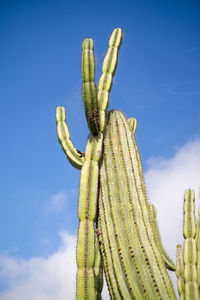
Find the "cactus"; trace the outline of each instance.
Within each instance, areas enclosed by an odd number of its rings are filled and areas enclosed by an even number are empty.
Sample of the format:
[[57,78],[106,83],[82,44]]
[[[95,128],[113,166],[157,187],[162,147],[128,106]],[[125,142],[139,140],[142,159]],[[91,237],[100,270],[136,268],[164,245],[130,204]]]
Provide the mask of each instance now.
[[111,33],[108,50],[103,63],[102,72],[97,89],[95,83],[95,63],[93,49],[93,40],[88,38],[83,41],[82,48],[82,90],[86,119],[90,132],[87,143],[85,153],[76,149],[72,143],[66,122],[65,111],[64,107],[57,107],[56,116],[58,138],[69,161],[75,167],[81,170],[78,209],[79,225],[76,256],[77,260],[76,295],[77,300],[88,300],[101,299],[101,293],[103,285],[103,271],[105,275],[111,299],[147,299],[151,300],[158,299],[176,299],[175,293],[166,269],[176,272],[178,283],[178,289],[181,299],[198,299],[198,288],[200,280],[200,220],[195,226],[193,192],[187,191],[185,196],[184,213],[184,233],[185,241],[184,254],[180,245],[177,246],[177,262],[176,266],[166,253],[162,244],[158,226],[155,207],[147,201],[141,161],[135,138],[135,133],[137,122],[135,118],[127,119],[122,112],[115,110],[107,112],[110,91],[117,64],[118,54],[122,39],[122,31],[119,27]]
[[65,122],[65,111],[64,107],[57,107],[56,116],[58,138],[68,159],[72,165],[81,170],[78,213],[79,221],[79,227],[77,245],[77,264],[78,268],[77,277],[77,286],[76,291],[77,299],[101,299],[102,281],[103,279],[101,270],[102,266],[101,257],[99,251],[99,243],[96,239],[96,248],[95,245],[95,224],[97,207],[99,176],[99,170],[102,150],[103,136],[106,120],[106,111],[108,104],[109,92],[111,88],[113,75],[116,67],[118,50],[121,42],[122,34],[122,30],[118,28],[113,31],[110,39],[109,48],[104,61],[102,71],[103,73],[100,80],[97,94],[94,78],[95,74],[95,68],[93,50],[93,43],[92,39],[84,39],[82,47],[82,78],[83,84],[82,91],[86,117],[90,133],[87,144],[85,154],[76,149],[71,142],[68,128]]
[[177,245],[177,265],[176,272],[178,284],[178,291],[181,299],[192,300],[199,300],[199,286],[200,288],[199,279],[200,281],[199,266],[200,261],[199,258],[200,251],[199,244],[200,240],[199,233],[199,225],[200,219],[198,219],[197,226],[195,220],[194,206],[195,202],[194,191],[190,190],[185,191],[184,200],[184,218],[183,235],[185,240],[184,245],[184,252],[182,249],[181,245]]
[[[126,117],[120,111],[110,111],[104,137],[103,160],[100,170],[99,218],[99,231],[102,232],[101,243],[101,251],[105,251],[104,265],[107,265],[107,276],[111,286],[117,283],[117,288],[121,299],[175,299],[174,291],[170,280],[167,273],[165,264],[160,249],[155,241],[155,233],[152,225],[149,205],[144,192],[143,181],[138,151],[132,137]],[[109,246],[111,258],[106,258]],[[111,298],[116,300],[117,296],[114,294]],[[112,268],[110,267],[112,262]]]

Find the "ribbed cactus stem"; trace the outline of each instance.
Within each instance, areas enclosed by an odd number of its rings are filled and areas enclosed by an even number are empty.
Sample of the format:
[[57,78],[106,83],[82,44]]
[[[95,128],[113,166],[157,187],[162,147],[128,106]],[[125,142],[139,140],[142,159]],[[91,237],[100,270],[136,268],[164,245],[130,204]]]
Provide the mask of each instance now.
[[[167,273],[164,261],[158,247],[155,242],[150,218],[149,217],[149,206],[142,185],[138,152],[134,145],[132,135],[127,120],[123,114],[118,111],[112,111],[109,115],[109,120],[106,129],[104,141],[104,150],[103,162],[100,171],[100,186],[99,207],[100,223],[105,223],[105,233],[102,237],[102,245],[108,244],[110,249],[112,264],[112,268],[108,269],[108,277],[110,277],[110,283],[112,284],[111,278],[115,277],[122,298],[127,299],[166,299],[175,299],[175,294]],[[124,276],[119,280],[119,275],[118,265],[122,268],[121,273]]]
[[152,204],[151,203],[150,207],[152,215],[152,222],[154,234],[155,240],[156,243],[161,252],[163,258],[168,269],[172,271],[175,271],[176,269],[176,267],[172,260],[167,253],[163,246],[160,233],[158,224],[157,219],[157,214],[155,206]]
[[196,232],[196,239],[197,255],[197,272],[198,286],[200,290],[200,208],[199,206],[198,213],[197,229]]
[[[98,227],[100,234],[98,237],[100,246],[101,254],[101,256],[103,260],[103,266],[107,284],[109,290],[110,298],[114,300],[115,299],[120,299],[121,297],[121,293],[117,283],[117,282],[122,279],[120,278],[121,274],[121,266],[118,259],[114,261],[116,262],[114,266],[113,265],[112,255],[113,251],[112,240],[110,244],[110,241],[108,239],[108,235],[107,230],[111,230],[109,229],[111,228],[106,226],[105,218],[100,218],[101,214],[103,210],[101,198],[101,193],[99,196],[99,210]],[[115,265],[115,270],[113,269]]]
[[81,169],[85,160],[83,153],[82,153],[74,147],[70,138],[70,135],[66,122],[65,108],[63,107],[58,107],[57,106],[56,111],[57,132],[57,133],[59,141],[62,146],[63,150],[71,164],[78,169]]
[[194,193],[192,190],[188,190],[185,192],[184,199],[184,235],[185,239],[184,250],[184,269],[185,291],[185,298],[188,300],[198,300],[199,298],[198,286],[197,281],[197,251],[195,237],[196,230],[195,225],[194,202],[195,198],[194,197]]
[[189,189],[189,190],[186,191],[184,197],[184,225],[183,232],[185,239],[190,238],[194,238],[196,233],[195,215],[194,212],[195,205],[194,200],[195,200],[193,191]]
[[[99,212],[100,222],[101,226],[102,252],[105,252],[104,263],[107,267],[107,275],[106,277],[110,294],[111,296],[113,292],[113,297],[110,299],[132,299],[131,291],[131,287],[128,278],[128,284],[126,278],[128,275],[130,279],[130,262],[128,262],[129,266],[129,270],[125,273],[127,258],[123,259],[122,255],[126,252],[125,246],[122,241],[123,241],[123,236],[119,232],[113,222],[111,209],[108,202],[111,198],[107,198],[107,194],[104,194],[102,185],[100,187],[99,204]],[[118,222],[117,218],[115,222]]]
[[85,154],[85,161],[82,169],[80,181],[79,200],[78,214],[80,223],[79,222],[79,227],[77,245],[77,264],[78,268],[77,277],[77,300],[91,299],[95,299],[96,295],[95,287],[95,274],[94,270],[95,258],[95,234],[94,225],[96,218],[97,203],[98,191],[99,169],[99,161],[101,157],[101,153],[103,137],[101,133],[95,138],[91,135],[89,136]]
[[103,132],[105,128],[106,116],[106,111],[108,106],[109,98],[109,94],[112,84],[113,77],[116,69],[118,56],[118,52],[121,44],[122,38],[122,32],[121,28],[116,28],[112,33],[109,42],[109,47],[106,55],[103,62],[102,73],[101,77],[99,81],[98,90],[98,101],[99,113],[100,131]]
[[137,124],[137,120],[135,118],[131,117],[128,119],[128,122],[129,128],[131,132],[133,137],[134,137],[135,132],[136,130]]
[[93,51],[93,40],[89,38],[88,38],[83,41],[82,48],[82,64],[81,62],[82,78],[83,83],[82,86],[82,92],[85,110],[85,113],[88,124],[88,126],[92,134],[96,136],[98,134],[99,130],[98,108],[97,96],[97,92],[95,82],[95,63]]
[[180,298],[180,300],[184,300],[185,298],[185,291],[184,274],[184,266],[183,253],[181,245],[177,245],[176,260],[176,272],[177,280],[178,290]]

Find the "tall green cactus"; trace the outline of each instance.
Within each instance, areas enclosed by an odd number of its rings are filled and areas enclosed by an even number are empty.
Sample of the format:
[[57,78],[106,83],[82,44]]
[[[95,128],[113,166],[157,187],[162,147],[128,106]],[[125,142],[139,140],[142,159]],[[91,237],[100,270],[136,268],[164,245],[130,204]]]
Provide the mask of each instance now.
[[104,60],[102,71],[103,73],[100,79],[97,96],[96,86],[94,80],[95,72],[95,68],[93,50],[93,43],[92,39],[84,39],[82,47],[82,63],[81,67],[82,71],[83,86],[82,91],[86,117],[90,131],[86,148],[85,155],[74,147],[70,139],[70,135],[65,120],[65,109],[62,107],[57,107],[56,116],[58,137],[64,151],[72,165],[81,170],[79,199],[78,216],[80,221],[79,226],[77,245],[77,264],[78,268],[77,277],[77,299],[92,299],[101,298],[102,280],[101,269],[102,263],[97,240],[95,248],[95,224],[98,198],[99,170],[102,150],[103,136],[106,121],[106,111],[108,104],[109,92],[111,88],[113,75],[116,67],[118,50],[121,42],[122,34],[122,30],[118,28],[113,31],[110,39],[108,51]]
[[176,272],[178,279],[178,288],[181,299],[198,299],[198,289],[200,277],[195,275],[200,272],[200,254],[199,220],[196,231],[193,210],[193,195],[190,190],[185,197],[184,235],[186,239],[183,253],[180,246],[177,247],[177,267],[171,260],[164,249],[162,244],[156,217],[156,211],[154,206],[149,204],[147,200],[140,157],[135,138],[135,133],[137,121],[133,118],[127,119],[124,114],[116,110],[107,112],[110,91],[117,64],[118,52],[122,39],[122,32],[121,28],[116,28],[110,38],[108,50],[103,62],[102,73],[97,89],[95,83],[95,65],[93,49],[93,40],[88,38],[83,41],[82,48],[82,61],[81,65],[83,86],[82,91],[86,118],[90,132],[87,143],[85,154],[75,148],[71,141],[69,131],[65,119],[65,107],[57,107],[56,116],[58,138],[68,159],[73,166],[81,170],[78,213],[79,225],[76,256],[78,269],[77,274],[76,294],[77,300],[88,300],[101,299],[101,293],[103,285],[103,270],[105,275],[111,299],[144,299],[155,300],[175,299],[175,293],[166,269]]
[[150,210],[144,189],[138,150],[131,133],[127,119],[120,111],[110,111],[105,133],[103,149],[103,161],[100,170],[99,220],[99,231],[103,233],[100,237],[101,245],[101,252],[105,251],[105,257],[102,261],[106,267],[106,276],[109,280],[112,290],[117,290],[117,295],[111,295],[112,300],[120,296],[123,299],[175,299],[174,291],[170,280],[167,273],[165,263],[160,248],[155,240],[156,233],[152,225]]

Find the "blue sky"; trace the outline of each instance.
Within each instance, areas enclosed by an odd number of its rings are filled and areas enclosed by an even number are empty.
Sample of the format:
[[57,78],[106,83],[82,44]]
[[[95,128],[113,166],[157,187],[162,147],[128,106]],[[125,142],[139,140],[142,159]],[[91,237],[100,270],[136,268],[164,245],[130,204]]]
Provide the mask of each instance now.
[[[82,40],[86,37],[94,38],[96,62],[96,83],[100,79],[102,62],[108,46],[109,37],[114,27],[121,27],[124,33],[122,46],[120,50],[119,61],[110,97],[109,109],[121,109],[128,117],[133,116],[137,118],[138,122],[136,135],[147,180],[152,186],[157,185],[148,177],[150,173],[154,179],[163,177],[154,172],[157,164],[159,170],[174,170],[176,158],[182,158],[182,166],[191,152],[196,158],[181,171],[179,178],[185,172],[196,176],[189,176],[197,183],[200,174],[195,168],[200,155],[198,151],[200,136],[200,33],[200,5],[199,1],[103,1],[99,2],[89,1],[11,1],[7,0],[0,3],[0,85],[1,113],[0,123],[1,139],[0,155],[1,159],[0,244],[0,254],[4,257],[28,262],[34,257],[41,257],[47,259],[57,252],[64,239],[63,232],[74,237],[78,224],[77,216],[79,172],[69,164],[57,140],[55,117],[55,107],[61,105],[66,107],[67,121],[73,142],[79,150],[84,151],[88,133],[81,96],[81,73],[80,68]],[[0,286],[2,293],[13,287],[11,281],[2,280],[0,271]],[[150,198],[158,196],[149,185],[148,190]],[[7,296],[0,294],[2,300],[15,299]],[[10,271],[4,266],[4,273]],[[182,189],[189,187],[180,185]],[[168,189],[162,193],[167,195]]]

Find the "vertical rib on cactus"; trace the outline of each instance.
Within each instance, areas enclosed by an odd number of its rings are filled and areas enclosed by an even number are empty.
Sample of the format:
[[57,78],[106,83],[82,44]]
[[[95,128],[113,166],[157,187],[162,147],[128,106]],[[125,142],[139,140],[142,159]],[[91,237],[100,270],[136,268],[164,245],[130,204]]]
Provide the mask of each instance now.
[[[108,270],[110,278],[114,275],[121,294],[121,298],[128,299],[124,294],[128,289],[130,299],[175,299],[175,295],[170,281],[160,252],[154,240],[151,223],[149,218],[148,203],[144,194],[139,171],[138,153],[135,148],[128,125],[127,121],[123,115],[117,111],[112,111],[109,115],[109,121],[106,127],[104,142],[104,150],[103,163],[100,169],[100,194],[99,198],[100,220],[102,224],[105,218],[107,234],[102,235],[103,246],[106,242],[110,249],[112,261],[112,269]],[[117,278],[119,272],[116,265],[117,260],[122,267],[122,279]]]
[[78,268],[77,277],[77,300],[90,299],[95,299],[96,295],[95,288],[95,275],[94,271],[95,257],[95,240],[94,223],[96,219],[97,198],[98,194],[98,187],[99,161],[101,157],[101,152],[103,136],[100,133],[99,136],[95,138],[91,135],[89,136],[85,154],[85,162],[82,168],[81,176],[80,180],[79,201],[78,213],[80,224],[79,222],[79,227],[77,245],[77,264]]
[[98,108],[97,95],[96,86],[94,81],[95,79],[95,64],[93,50],[93,40],[89,38],[88,38],[83,41],[82,48],[82,61],[81,65],[82,75],[82,79],[83,83],[82,88],[82,92],[85,110],[85,113],[88,124],[88,126],[93,135],[95,136],[98,134],[99,130]]
[[56,111],[57,132],[57,133],[59,141],[62,146],[63,150],[71,164],[78,169],[81,169],[85,160],[85,159],[82,153],[74,147],[71,141],[69,131],[67,126],[65,122],[66,118],[65,113],[65,108],[63,107],[58,107],[57,106]]
[[109,98],[109,94],[112,84],[112,79],[114,75],[116,68],[117,64],[118,52],[121,44],[122,38],[122,31],[120,28],[116,28],[112,33],[109,42],[109,47],[106,55],[103,62],[102,73],[101,77],[99,81],[98,90],[98,101],[99,113],[100,131],[103,132],[105,128],[106,116],[106,111],[108,106]]

